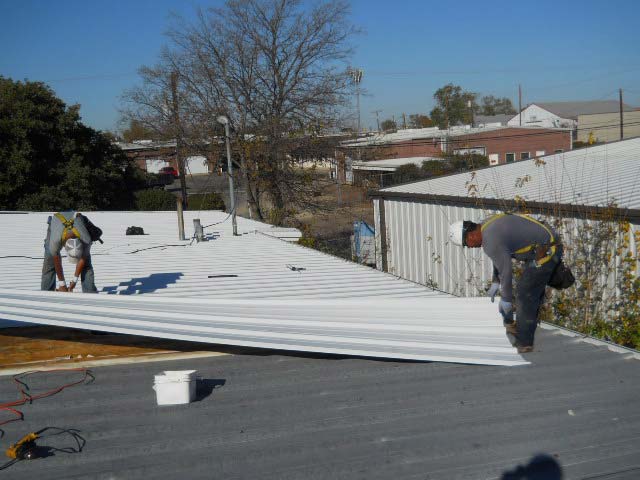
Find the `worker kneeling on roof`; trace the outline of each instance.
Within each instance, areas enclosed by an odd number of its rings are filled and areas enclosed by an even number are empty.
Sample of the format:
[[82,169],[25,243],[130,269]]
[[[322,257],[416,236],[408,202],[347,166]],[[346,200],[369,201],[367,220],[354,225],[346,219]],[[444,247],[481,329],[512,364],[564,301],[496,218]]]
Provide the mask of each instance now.
[[[455,244],[472,248],[482,247],[484,251],[493,261],[493,273],[492,284],[488,292],[493,303],[497,292],[502,293],[498,308],[507,332],[515,337],[515,345],[520,353],[533,351],[534,338],[539,310],[544,298],[545,289],[562,258],[563,249],[557,234],[553,229],[529,216],[518,214],[498,214],[489,217],[479,224],[470,221],[456,222],[449,227],[449,239]],[[523,262],[524,268],[517,284],[516,308],[514,312],[512,286],[512,258]]]
[[[90,253],[92,238],[87,227],[88,219],[79,213],[72,211],[65,211],[49,217],[47,233],[44,246],[45,253],[41,281],[41,290],[68,292],[72,292],[80,279],[82,286],[82,292],[87,293],[97,293]],[[69,260],[75,267],[73,279],[67,286],[62,265],[62,258],[60,254],[63,247]]]

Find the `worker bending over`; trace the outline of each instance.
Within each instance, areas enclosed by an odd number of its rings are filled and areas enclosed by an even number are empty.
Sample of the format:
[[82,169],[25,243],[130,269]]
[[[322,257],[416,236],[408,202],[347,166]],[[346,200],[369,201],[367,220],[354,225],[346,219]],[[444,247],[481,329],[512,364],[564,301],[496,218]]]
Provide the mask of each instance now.
[[[556,231],[527,215],[502,213],[489,217],[479,224],[470,221],[456,222],[449,227],[449,238],[453,243],[471,248],[482,248],[493,262],[493,273],[492,284],[488,292],[493,303],[497,292],[501,293],[499,308],[507,332],[515,336],[515,345],[520,353],[532,352],[539,310],[544,298],[545,289],[557,265],[561,262],[563,249]],[[523,271],[516,285],[517,295],[515,312],[513,304],[512,279],[512,258],[523,262]],[[516,322],[513,321],[516,312]]]
[[[65,211],[49,217],[47,233],[44,245],[44,260],[41,281],[41,290],[68,292],[72,292],[80,279],[83,293],[97,293],[91,259],[90,250],[92,239],[85,222],[85,217],[75,211]],[[67,285],[62,265],[62,258],[60,254],[63,246],[71,263],[75,265],[75,270],[72,281]]]

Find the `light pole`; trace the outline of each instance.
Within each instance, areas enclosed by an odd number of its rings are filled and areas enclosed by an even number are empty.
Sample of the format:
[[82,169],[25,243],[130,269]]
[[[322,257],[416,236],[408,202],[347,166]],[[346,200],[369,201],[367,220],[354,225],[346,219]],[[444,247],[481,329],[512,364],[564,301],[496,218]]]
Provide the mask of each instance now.
[[357,105],[357,112],[358,116],[357,127],[357,135],[359,136],[361,132],[361,126],[360,103],[360,85],[364,72],[362,69],[355,68],[349,68],[349,74],[356,87]]
[[225,126],[225,138],[228,168],[229,185],[231,208],[232,217],[233,235],[237,237],[236,207],[235,202],[234,185],[230,141],[229,120],[226,116],[222,115],[217,117],[217,122]]

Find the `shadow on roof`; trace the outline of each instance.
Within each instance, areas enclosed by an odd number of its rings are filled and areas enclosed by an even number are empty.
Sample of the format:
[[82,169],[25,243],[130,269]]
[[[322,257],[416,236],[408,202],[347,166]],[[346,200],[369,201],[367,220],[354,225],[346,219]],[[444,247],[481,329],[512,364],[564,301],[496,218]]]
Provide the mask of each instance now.
[[180,272],[173,272],[169,273],[155,273],[145,277],[132,278],[131,280],[121,282],[115,286],[105,286],[100,293],[128,295],[143,293],[147,293],[166,288],[171,284],[176,283],[184,274]]

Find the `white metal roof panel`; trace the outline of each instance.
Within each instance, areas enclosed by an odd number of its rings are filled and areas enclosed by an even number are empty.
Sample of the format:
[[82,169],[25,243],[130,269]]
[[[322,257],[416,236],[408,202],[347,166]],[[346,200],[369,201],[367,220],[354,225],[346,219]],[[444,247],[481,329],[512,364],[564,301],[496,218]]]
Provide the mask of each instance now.
[[[160,337],[235,345],[368,356],[503,365],[514,365],[526,363],[508,343],[495,308],[485,299],[458,299],[384,273],[266,235],[291,235],[291,230],[283,231],[262,223],[238,218],[238,230],[242,235],[233,237],[227,214],[220,212],[185,212],[188,236],[192,230],[192,218],[199,217],[204,225],[218,223],[206,230],[211,241],[190,244],[178,241],[175,212],[94,212],[86,214],[104,231],[104,245],[94,244],[91,251],[99,295],[39,292],[43,242],[47,213],[0,214],[1,246],[0,264],[5,273],[0,279],[0,320],[21,321]],[[126,228],[132,225],[143,227],[147,236],[124,236]],[[70,265],[64,260],[65,269],[70,272]]]
[[426,194],[497,199],[510,199],[521,198],[528,201],[595,206],[609,206],[613,201],[618,208],[640,209],[640,137],[618,142],[591,147],[509,164],[487,168],[472,172],[453,175],[387,188],[381,191],[415,194]]
[[437,161],[444,161],[444,158],[432,157],[406,157],[404,158],[392,158],[380,160],[366,161],[355,161],[351,164],[354,170],[390,170],[392,171],[401,166],[409,164],[413,164],[421,167],[423,162],[432,160]]

